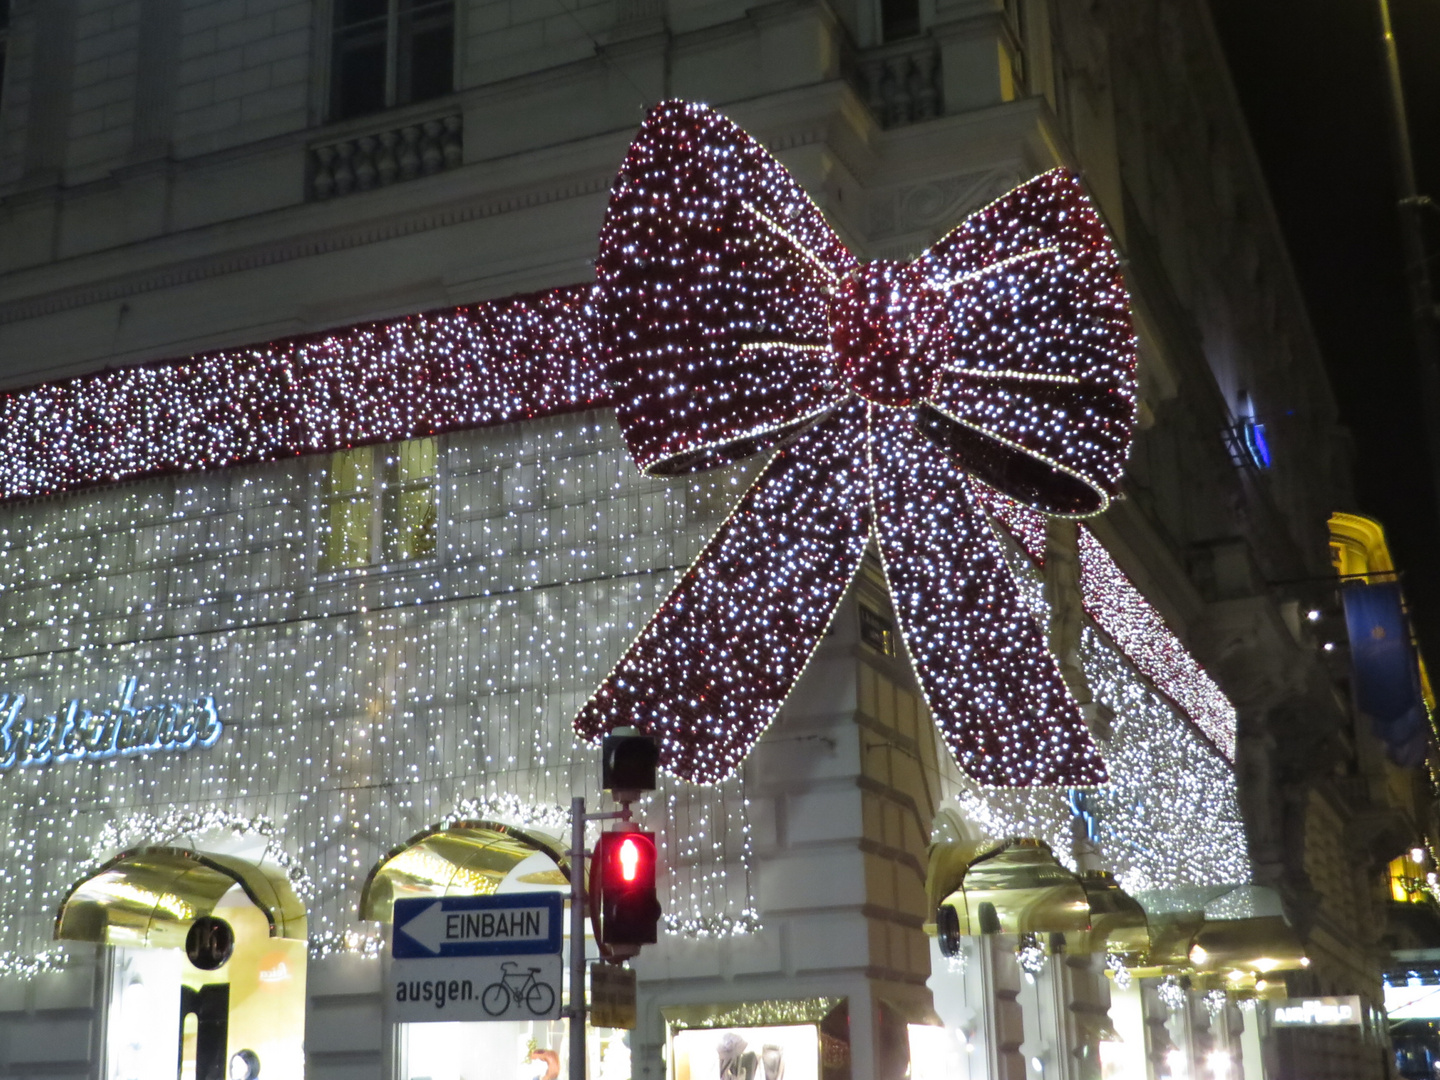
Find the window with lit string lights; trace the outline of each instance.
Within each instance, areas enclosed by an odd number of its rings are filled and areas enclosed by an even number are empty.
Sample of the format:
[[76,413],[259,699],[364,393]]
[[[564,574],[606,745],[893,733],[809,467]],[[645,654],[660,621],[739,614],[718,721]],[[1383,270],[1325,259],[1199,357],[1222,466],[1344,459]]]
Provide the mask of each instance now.
[[433,437],[377,446],[365,446],[330,454],[324,473],[320,518],[323,534],[320,572],[332,572],[381,565],[392,566],[434,555],[437,545],[440,486],[436,478],[437,450]]

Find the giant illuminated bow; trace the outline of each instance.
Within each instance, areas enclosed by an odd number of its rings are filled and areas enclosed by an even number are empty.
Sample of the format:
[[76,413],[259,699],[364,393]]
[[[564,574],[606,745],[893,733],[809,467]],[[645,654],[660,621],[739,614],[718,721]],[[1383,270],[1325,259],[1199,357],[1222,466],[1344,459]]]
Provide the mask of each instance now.
[[1004,786],[1103,783],[1105,768],[970,490],[968,475],[1048,513],[1079,516],[1103,510],[1118,482],[1134,415],[1134,341],[1116,253],[1075,176],[1059,169],[1038,177],[977,213],[913,262],[858,264],[787,170],[734,124],[703,106],[671,102],[651,112],[615,183],[601,240],[595,301],[609,391],[631,454],[647,473],[677,474],[730,463],[761,450],[780,448],[575,722],[587,739],[628,723],[659,736],[668,772],[707,782],[730,774],[769,724],[809,660],[855,573],[873,531],[895,601],[900,628],[930,707],[961,767],[980,783]]

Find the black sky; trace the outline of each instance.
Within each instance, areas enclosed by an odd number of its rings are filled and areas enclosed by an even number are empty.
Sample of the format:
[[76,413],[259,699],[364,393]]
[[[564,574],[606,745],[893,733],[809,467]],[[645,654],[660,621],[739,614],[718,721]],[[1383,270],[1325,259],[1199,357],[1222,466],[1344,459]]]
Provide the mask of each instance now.
[[[1440,657],[1440,521],[1426,464],[1412,327],[1400,252],[1394,161],[1377,0],[1209,0],[1330,374],[1344,424],[1353,434],[1357,509],[1384,522],[1431,665]],[[1440,201],[1440,0],[1391,0],[1420,191]],[[1440,253],[1440,213],[1433,213],[1427,237],[1431,254]],[[1440,278],[1440,260],[1431,257],[1432,274]]]

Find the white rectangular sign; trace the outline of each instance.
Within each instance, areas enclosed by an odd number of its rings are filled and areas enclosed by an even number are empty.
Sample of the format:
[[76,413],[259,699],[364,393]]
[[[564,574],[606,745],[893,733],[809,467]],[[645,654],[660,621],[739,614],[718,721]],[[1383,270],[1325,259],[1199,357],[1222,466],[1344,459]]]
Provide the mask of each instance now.
[[1274,1001],[1272,1005],[1272,1023],[1278,1027],[1359,1025],[1363,1023],[1363,1007],[1358,995],[1310,998],[1294,998]]
[[394,901],[392,952],[395,959],[557,953],[561,950],[563,899],[558,893],[518,894],[499,896],[452,896],[436,898],[408,898]]
[[388,987],[393,1021],[404,1022],[559,1019],[561,1012],[561,962],[563,897],[557,892],[478,895],[397,899],[393,910],[392,961]]
[[393,1020],[400,1022],[421,1022],[558,1019],[561,1015],[562,962],[558,954],[467,957],[399,960],[392,961],[388,988]]

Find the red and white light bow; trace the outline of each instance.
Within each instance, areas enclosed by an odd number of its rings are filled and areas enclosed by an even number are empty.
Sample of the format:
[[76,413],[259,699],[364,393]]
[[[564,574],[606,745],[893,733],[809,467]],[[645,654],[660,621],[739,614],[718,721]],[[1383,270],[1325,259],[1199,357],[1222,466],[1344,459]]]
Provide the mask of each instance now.
[[789,173],[739,127],[704,106],[668,102],[650,113],[615,183],[602,235],[594,302],[608,386],[628,447],[642,470],[680,475],[779,447],[732,513],[574,723],[586,739],[628,723],[658,736],[667,772],[706,783],[731,774],[772,720],[816,648],[874,537],[892,590],[902,635],[937,723],[962,769],[987,786],[1092,785],[1106,780],[1105,768],[971,491],[972,477],[1046,513],[1081,516],[1101,511],[1115,492],[1134,423],[1134,340],[1117,255],[1076,177],[1060,169],[1041,175],[971,217],[912,263],[857,263]]

